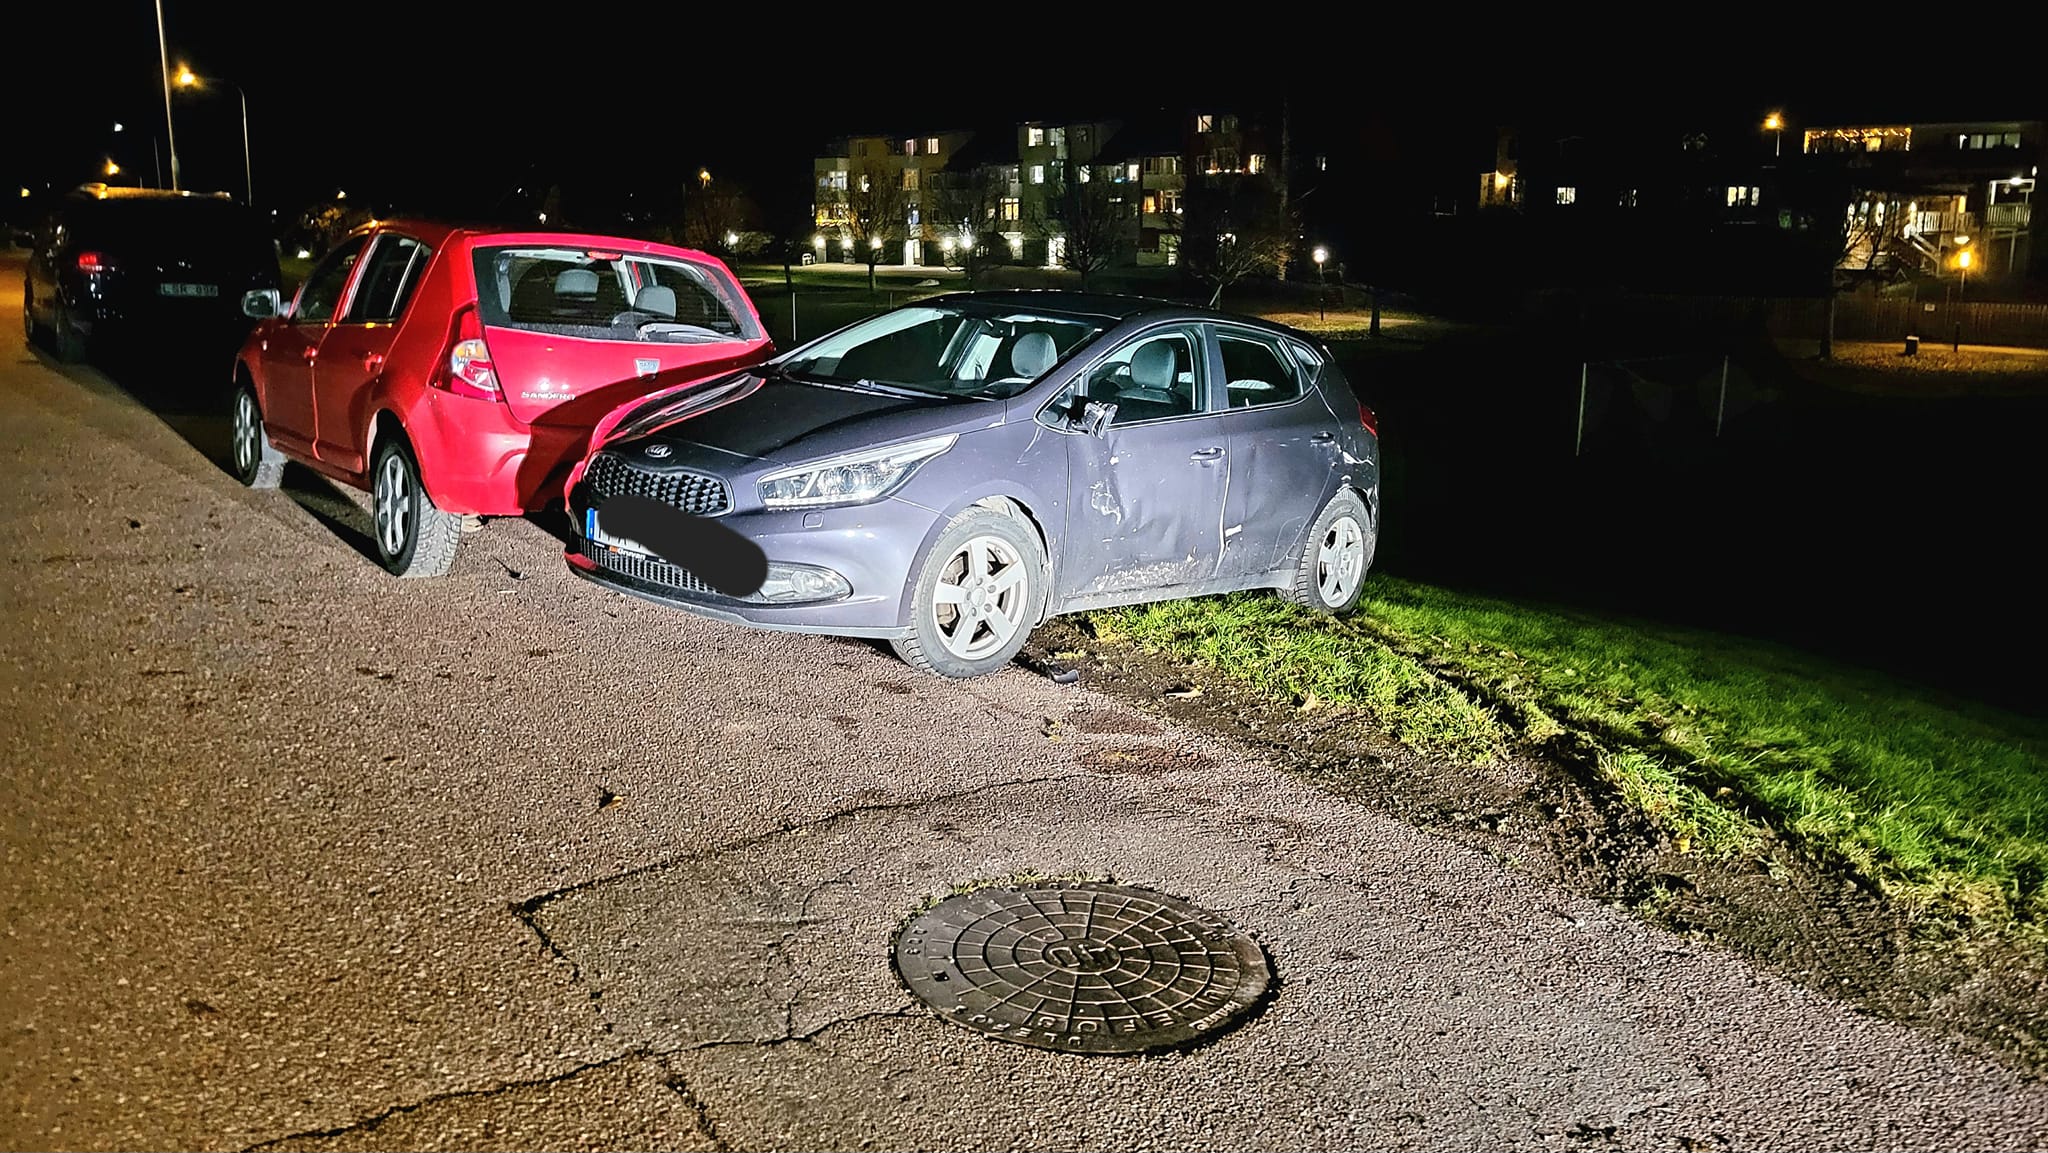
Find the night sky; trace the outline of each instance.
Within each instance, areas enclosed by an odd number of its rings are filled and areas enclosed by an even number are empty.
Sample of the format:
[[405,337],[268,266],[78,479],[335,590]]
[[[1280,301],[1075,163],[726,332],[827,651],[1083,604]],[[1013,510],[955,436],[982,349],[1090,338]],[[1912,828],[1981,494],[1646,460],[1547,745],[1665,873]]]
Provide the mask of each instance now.
[[[1856,47],[1857,32],[1641,32],[1633,49],[1606,46],[1627,31],[1415,29],[1380,28],[1362,47],[1296,27],[1274,31],[1270,44],[1209,34],[1162,35],[1159,21],[1085,28],[1056,21],[1040,36],[998,33],[875,9],[872,19],[816,22],[760,4],[715,17],[709,5],[574,6],[527,24],[484,19],[485,4],[297,5],[164,0],[171,59],[247,90],[258,205],[290,212],[343,186],[357,199],[438,211],[476,211],[534,179],[567,179],[618,188],[676,188],[701,166],[735,177],[765,199],[804,197],[816,147],[836,133],[985,126],[1015,119],[1117,115],[1288,92],[1300,107],[1396,137],[1409,163],[1459,166],[1492,123],[1542,113],[1604,121],[1698,118],[1739,126],[1778,106],[1793,119],[2044,116],[2043,85],[2022,80],[2031,68],[1968,63],[1968,83],[1928,83],[1889,49]],[[46,30],[21,44],[9,72],[17,117],[0,165],[5,187],[62,188],[96,176],[109,153],[132,172],[160,166],[149,145],[164,130],[154,7],[143,0],[103,0],[37,13]],[[238,105],[229,91],[176,97],[179,150],[187,187],[240,191],[243,176]]]

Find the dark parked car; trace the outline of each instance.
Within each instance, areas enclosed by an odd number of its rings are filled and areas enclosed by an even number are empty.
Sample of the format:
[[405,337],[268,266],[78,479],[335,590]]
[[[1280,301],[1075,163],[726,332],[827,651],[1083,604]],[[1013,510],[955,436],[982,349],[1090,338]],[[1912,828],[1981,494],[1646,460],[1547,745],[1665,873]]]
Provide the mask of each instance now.
[[[763,628],[884,638],[914,667],[954,678],[988,673],[1011,661],[1035,625],[1056,613],[1253,588],[1273,587],[1318,612],[1350,612],[1375,551],[1379,497],[1376,423],[1320,342],[1286,327],[1165,302],[1054,291],[946,295],[876,316],[747,370],[617,410],[597,427],[591,454],[570,478],[571,566],[587,578],[702,614]],[[731,597],[603,525],[603,502],[622,493],[652,498],[726,525],[760,545],[769,562],[766,582],[751,596]]]
[[67,194],[37,233],[24,278],[24,326],[31,341],[47,343],[61,360],[78,361],[117,342],[154,344],[167,338],[224,352],[233,348],[250,327],[240,308],[243,292],[278,287],[277,251],[260,216],[224,196],[89,184]]

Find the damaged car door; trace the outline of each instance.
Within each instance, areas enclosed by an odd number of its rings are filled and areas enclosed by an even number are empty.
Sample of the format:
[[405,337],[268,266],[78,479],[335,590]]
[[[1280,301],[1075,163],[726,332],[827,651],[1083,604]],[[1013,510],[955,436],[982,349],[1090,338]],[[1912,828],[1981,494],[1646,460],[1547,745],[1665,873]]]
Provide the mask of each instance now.
[[1228,474],[1227,439],[1214,416],[1203,332],[1193,325],[1151,330],[1133,338],[1090,367],[1075,382],[1061,402],[1078,413],[1088,401],[1115,406],[1114,414],[1099,432],[1069,435],[1067,532],[1060,576],[1061,591],[1069,604],[1115,601],[1118,594],[1200,584],[1214,578],[1222,551],[1221,526]]

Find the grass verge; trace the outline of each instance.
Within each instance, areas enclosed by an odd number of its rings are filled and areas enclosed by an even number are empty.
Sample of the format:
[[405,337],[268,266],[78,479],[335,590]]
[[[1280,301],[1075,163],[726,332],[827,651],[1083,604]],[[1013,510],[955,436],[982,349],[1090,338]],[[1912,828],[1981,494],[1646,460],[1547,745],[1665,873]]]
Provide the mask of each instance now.
[[1340,623],[1302,612],[1269,595],[1251,594],[1092,613],[1096,635],[1213,667],[1306,706],[1355,707],[1407,744],[1476,761],[1496,755],[1515,737],[1588,762],[1624,799],[1668,829],[1678,850],[1726,860],[1762,857],[1774,833],[1853,870],[1917,912],[1987,928],[2048,929],[2048,722],[1937,699],[1913,686],[1763,642],[1472,596],[1376,576],[1361,615]]

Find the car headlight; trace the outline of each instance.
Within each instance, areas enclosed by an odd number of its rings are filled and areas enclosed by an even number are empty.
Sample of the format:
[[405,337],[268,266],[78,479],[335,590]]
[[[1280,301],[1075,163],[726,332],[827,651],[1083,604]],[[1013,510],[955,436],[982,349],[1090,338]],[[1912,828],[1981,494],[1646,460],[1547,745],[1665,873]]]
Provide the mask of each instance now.
[[759,489],[763,505],[770,509],[807,508],[864,503],[884,497],[904,483],[919,465],[951,448],[958,436],[947,434],[875,450],[869,450],[769,473],[760,478]]

